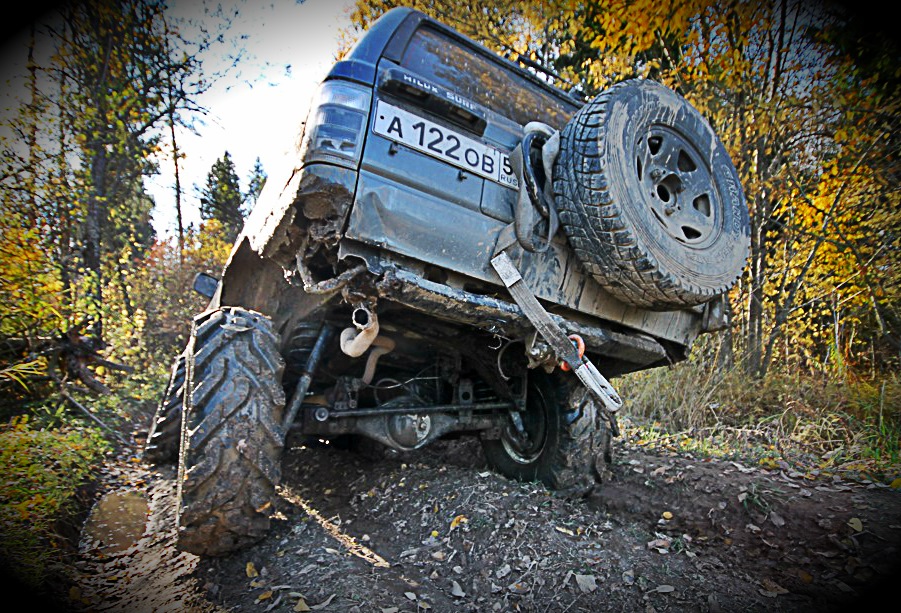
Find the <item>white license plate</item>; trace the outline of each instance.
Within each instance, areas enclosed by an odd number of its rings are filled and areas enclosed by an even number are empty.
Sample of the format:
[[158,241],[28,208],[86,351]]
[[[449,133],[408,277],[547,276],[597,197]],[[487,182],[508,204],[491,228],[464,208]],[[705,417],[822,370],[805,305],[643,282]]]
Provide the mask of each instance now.
[[518,189],[518,181],[512,170],[508,153],[490,146],[383,101],[378,101],[373,129],[375,133],[510,188]]

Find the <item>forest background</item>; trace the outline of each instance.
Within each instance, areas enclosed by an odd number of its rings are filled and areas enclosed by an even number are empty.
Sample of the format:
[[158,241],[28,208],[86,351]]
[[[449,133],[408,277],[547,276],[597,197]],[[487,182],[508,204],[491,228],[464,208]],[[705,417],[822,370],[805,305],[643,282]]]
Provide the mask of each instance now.
[[[901,487],[901,278],[901,225],[899,148],[901,64],[896,40],[874,15],[822,0],[526,1],[416,0],[404,3],[436,17],[500,54],[540,72],[586,100],[626,77],[652,78],[678,90],[707,117],[733,157],[750,211],[752,247],[747,270],[729,296],[731,327],[698,341],[688,362],[619,379],[619,390],[627,400],[627,434],[638,442],[701,454],[740,455],[766,466],[786,465],[813,473],[834,472]],[[211,167],[206,183],[193,193],[181,182],[179,128],[196,126],[206,112],[197,99],[222,76],[203,62],[209,50],[232,43],[236,67],[242,45],[227,34],[236,13],[211,3],[198,23],[174,16],[160,0],[96,0],[58,5],[26,28],[24,96],[5,122],[0,148],[0,432],[0,459],[9,478],[0,488],[3,552],[31,581],[40,581],[60,550],[54,522],[104,453],[121,440],[116,425],[149,417],[162,391],[169,365],[186,340],[190,319],[206,302],[190,290],[196,271],[218,274],[243,220],[266,181],[266,170],[258,162],[242,182],[227,151]],[[157,236],[150,219],[155,207],[146,182],[162,173],[173,177],[176,225],[172,236]],[[341,43],[343,50],[394,1],[358,0]],[[185,223],[195,210],[202,223]]]

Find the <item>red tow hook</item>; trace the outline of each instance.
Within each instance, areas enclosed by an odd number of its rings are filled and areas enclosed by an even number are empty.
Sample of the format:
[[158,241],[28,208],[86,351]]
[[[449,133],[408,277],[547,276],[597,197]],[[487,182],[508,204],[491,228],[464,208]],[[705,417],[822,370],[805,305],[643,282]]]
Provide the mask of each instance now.
[[[585,343],[581,336],[577,334],[571,334],[567,336],[573,343],[577,349],[580,360],[584,355],[585,351]],[[560,363],[561,370],[566,372],[571,370],[569,364],[564,361]]]

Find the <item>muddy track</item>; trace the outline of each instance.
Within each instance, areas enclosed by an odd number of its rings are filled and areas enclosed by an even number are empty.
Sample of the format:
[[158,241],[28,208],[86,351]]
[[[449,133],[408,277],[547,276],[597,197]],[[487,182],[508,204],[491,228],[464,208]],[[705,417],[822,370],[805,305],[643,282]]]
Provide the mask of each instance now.
[[171,513],[173,469],[123,461],[105,489],[137,489],[149,500],[147,527],[138,542],[113,554],[103,542],[83,542],[79,564],[80,580],[71,610],[112,611],[331,611],[393,613],[423,611],[753,611],[808,612],[840,611],[877,597],[896,577],[901,541],[901,492],[865,484],[809,480],[786,471],[767,471],[722,461],[695,461],[683,456],[650,454],[618,444],[611,478],[596,495],[577,502],[556,497],[541,485],[509,481],[488,470],[478,444],[467,440],[442,442],[412,454],[363,455],[329,446],[310,447],[289,438],[283,463],[278,510],[267,538],[226,558],[200,557],[175,551]]

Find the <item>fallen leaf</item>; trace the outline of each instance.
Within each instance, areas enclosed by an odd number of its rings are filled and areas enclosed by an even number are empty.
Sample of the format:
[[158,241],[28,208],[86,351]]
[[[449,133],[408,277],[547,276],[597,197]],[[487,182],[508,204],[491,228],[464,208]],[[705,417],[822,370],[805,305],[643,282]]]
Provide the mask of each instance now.
[[655,589],[656,592],[661,593],[669,593],[674,591],[675,589],[673,586],[665,584],[661,584],[663,585],[658,585]]
[[768,592],[773,593],[777,595],[789,593],[789,590],[786,589],[768,578],[765,578],[760,581],[762,587]]
[[769,518],[772,523],[778,527],[781,527],[785,525],[785,521],[780,515],[775,512],[770,512]]
[[468,520],[465,516],[461,514],[454,517],[450,524],[450,531],[452,531],[458,527],[462,524],[468,522]]
[[502,568],[497,570],[495,574],[497,579],[501,579],[510,574],[511,568],[509,564],[505,564]]
[[431,554],[431,557],[437,561],[444,561],[446,558],[446,553],[442,551],[436,551]]
[[381,613],[398,613],[399,609],[398,607],[385,607],[381,608]]
[[416,594],[412,592],[405,592],[405,594],[406,598],[414,602],[417,598]]
[[269,599],[272,597],[273,593],[271,590],[267,590],[258,596],[256,600],[257,602],[261,602]]
[[259,574],[255,567],[254,562],[247,562],[245,569],[246,575],[251,578],[259,576]]
[[303,598],[299,598],[293,609],[294,611],[299,613],[303,612],[307,612],[311,611],[310,607],[307,604]]
[[859,518],[853,517],[847,522],[850,527],[856,532],[863,532],[863,526],[862,522]]
[[563,527],[557,526],[555,526],[555,529],[560,532],[571,536],[575,536],[574,532],[573,531]]
[[837,580],[833,583],[842,591],[848,593],[854,593],[854,589],[842,581]]
[[465,596],[465,593],[457,581],[452,581],[452,586],[451,593],[453,596],[461,598]]
[[671,545],[671,540],[664,538],[658,538],[647,543],[647,547],[650,549],[654,549],[660,553],[664,554],[668,553],[669,549]]
[[528,593],[529,589],[528,585],[521,582],[516,582],[508,586],[508,590],[516,594],[523,594]]
[[597,589],[596,579],[594,575],[588,575],[574,574],[576,582],[580,589],[584,593],[591,593]]
[[890,487],[893,489],[897,489],[901,488],[901,477],[895,479],[891,482]]
[[260,588],[265,586],[266,582],[265,581],[257,580],[255,579],[250,582],[250,586],[254,588]]
[[331,594],[324,602],[318,604],[311,607],[312,610],[318,610],[326,608],[336,596],[335,594]]
[[662,518],[668,521],[672,519],[673,515],[670,511],[666,511],[662,513]]

